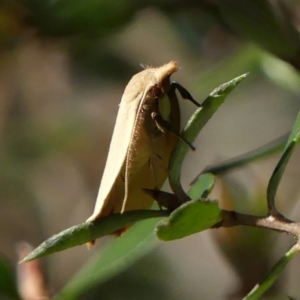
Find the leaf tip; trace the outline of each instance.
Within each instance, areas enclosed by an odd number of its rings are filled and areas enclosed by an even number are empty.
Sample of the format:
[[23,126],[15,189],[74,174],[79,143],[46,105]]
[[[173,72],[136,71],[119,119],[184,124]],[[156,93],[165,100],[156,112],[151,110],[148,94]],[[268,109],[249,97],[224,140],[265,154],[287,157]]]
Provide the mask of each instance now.
[[35,259],[35,258],[30,256],[33,256],[31,254],[33,253],[31,253],[29,254],[17,263],[19,264],[23,264]]
[[249,77],[247,76],[251,73],[249,72],[247,72],[237,77],[236,79],[238,83],[247,77]]

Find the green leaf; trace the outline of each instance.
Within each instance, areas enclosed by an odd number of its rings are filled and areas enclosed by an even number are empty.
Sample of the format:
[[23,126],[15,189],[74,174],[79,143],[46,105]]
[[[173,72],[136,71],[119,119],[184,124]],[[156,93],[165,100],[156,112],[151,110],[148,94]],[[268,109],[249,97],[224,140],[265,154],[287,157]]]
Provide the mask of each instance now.
[[299,143],[300,139],[300,111],[297,116],[296,120],[290,135],[285,147],[284,151],[275,169],[274,170],[269,182],[267,189],[267,199],[268,203],[269,211],[274,211],[275,209],[275,196],[281,179],[287,164],[297,144]]
[[63,231],[58,234],[51,237],[36,248],[26,257],[21,262],[25,262],[60,251],[79,245],[81,245],[114,232],[135,222],[150,218],[156,218],[168,215],[165,211],[143,210],[137,211],[129,211],[122,214],[115,214],[99,219],[92,223],[88,222],[77,225]]
[[197,200],[203,198],[207,198],[207,197],[213,188],[215,183],[215,176],[209,173],[205,173],[195,179],[193,182],[190,188],[188,193],[189,197],[193,200]]
[[187,202],[173,212],[168,219],[160,221],[156,227],[156,233],[159,239],[167,241],[178,239],[188,236],[192,234],[200,232],[206,229],[210,228],[217,223],[222,220],[222,212],[218,206],[217,201],[214,201],[203,199],[199,200],[195,200]]
[[16,281],[16,277],[13,269],[6,260],[2,257],[0,257],[0,299],[2,294],[2,296],[4,296],[8,297],[10,299],[20,299],[20,298],[18,294]]
[[257,285],[242,299],[244,300],[256,300],[266,292],[282,273],[288,263],[300,250],[300,246],[298,243],[291,247],[291,248],[273,267]]
[[[197,109],[190,119],[183,132],[182,135],[185,139],[192,143],[195,139],[201,130],[221,105],[230,93],[248,74],[244,74],[228,82],[223,84],[217,88],[206,98],[201,107]],[[188,145],[182,141],[179,140],[171,156],[169,166],[169,177],[170,185],[173,191],[178,197],[183,202],[190,198],[185,194],[180,182],[181,167],[185,156],[189,149]]]
[[212,165],[205,168],[199,175],[199,176],[204,173],[211,173],[215,175],[219,174],[223,174],[236,168],[238,168],[257,160],[263,159],[283,149],[290,134],[288,133],[256,149],[244,154],[233,158],[218,164]]
[[62,290],[61,293],[54,298],[66,300],[78,299],[80,295],[89,290],[93,287],[111,278],[116,274],[121,272],[151,250],[154,244],[154,233],[153,228],[157,222],[156,218],[155,220],[146,220],[134,225],[126,234],[113,240],[112,242],[93,257],[83,267],[67,284]]

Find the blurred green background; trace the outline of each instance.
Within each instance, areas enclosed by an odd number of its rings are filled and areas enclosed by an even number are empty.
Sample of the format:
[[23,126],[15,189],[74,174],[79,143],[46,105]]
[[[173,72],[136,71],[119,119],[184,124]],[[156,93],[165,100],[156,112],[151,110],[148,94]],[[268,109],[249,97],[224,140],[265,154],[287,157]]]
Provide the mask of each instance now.
[[[182,180],[186,188],[198,173],[206,166],[249,151],[274,139],[290,130],[300,106],[300,39],[298,31],[300,16],[300,1],[235,0],[120,0],[116,1],[94,0],[1,0],[0,5],[0,261],[0,299],[27,299],[23,291],[19,296],[15,286],[25,281],[23,266],[16,267],[21,254],[19,243],[25,241],[36,246],[51,235],[71,226],[82,222],[91,215],[96,197],[121,96],[132,75],[141,70],[140,63],[157,66],[177,59],[181,68],[172,78],[187,88],[200,103],[216,86],[246,72],[250,72],[249,77],[240,85],[201,133],[195,144],[197,151],[188,155],[182,173]],[[89,251],[83,246],[54,255],[42,260],[42,270],[48,295],[54,295],[63,290],[62,299],[239,299],[248,292],[291,242],[287,237],[261,230],[243,228],[212,230],[177,241],[167,243],[159,242],[151,236],[152,222],[141,225],[119,243],[109,237],[101,240]],[[263,214],[266,210],[265,195],[266,185],[279,157],[275,155],[263,161],[251,164],[220,179],[213,195],[221,201],[222,207],[246,213]],[[293,220],[299,218],[299,166],[300,152],[296,151],[279,190],[278,208]],[[297,279],[300,261],[296,258],[270,293],[269,299],[284,299],[286,294],[300,298],[299,284]],[[181,101],[183,126],[195,109],[192,104]],[[107,257],[98,266],[96,262],[104,253]],[[19,272],[18,282],[14,273]],[[81,269],[96,266],[86,271]]]

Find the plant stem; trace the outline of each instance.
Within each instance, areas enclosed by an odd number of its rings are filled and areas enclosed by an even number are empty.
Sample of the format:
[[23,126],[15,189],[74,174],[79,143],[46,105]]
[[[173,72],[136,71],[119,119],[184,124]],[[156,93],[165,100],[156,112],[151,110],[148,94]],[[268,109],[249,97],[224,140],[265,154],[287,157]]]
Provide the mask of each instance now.
[[233,211],[222,210],[223,220],[219,223],[214,226],[214,228],[224,227],[228,228],[229,227],[239,226],[239,225],[256,227],[267,228],[275,231],[284,232],[297,238],[300,238],[300,223],[295,222],[290,220],[279,214],[274,216],[273,215],[263,216],[254,216],[240,213]]

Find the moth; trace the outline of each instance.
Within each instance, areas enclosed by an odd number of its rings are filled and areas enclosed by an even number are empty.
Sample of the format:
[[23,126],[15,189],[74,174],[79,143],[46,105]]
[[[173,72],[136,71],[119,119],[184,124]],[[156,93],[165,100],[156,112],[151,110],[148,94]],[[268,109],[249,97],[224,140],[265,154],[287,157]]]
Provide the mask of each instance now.
[[114,213],[121,213],[125,211],[146,209],[150,208],[154,200],[149,194],[145,193],[144,189],[153,190],[160,189],[167,177],[167,172],[170,155],[180,135],[180,115],[179,106],[175,91],[177,89],[183,98],[190,100],[198,106],[200,106],[185,89],[177,83],[170,83],[170,76],[179,69],[176,61],[172,61],[158,68],[147,67],[142,71],[133,76],[127,85],[121,100],[105,167],[100,186],[93,214],[86,222],[91,222],[104,216]]

